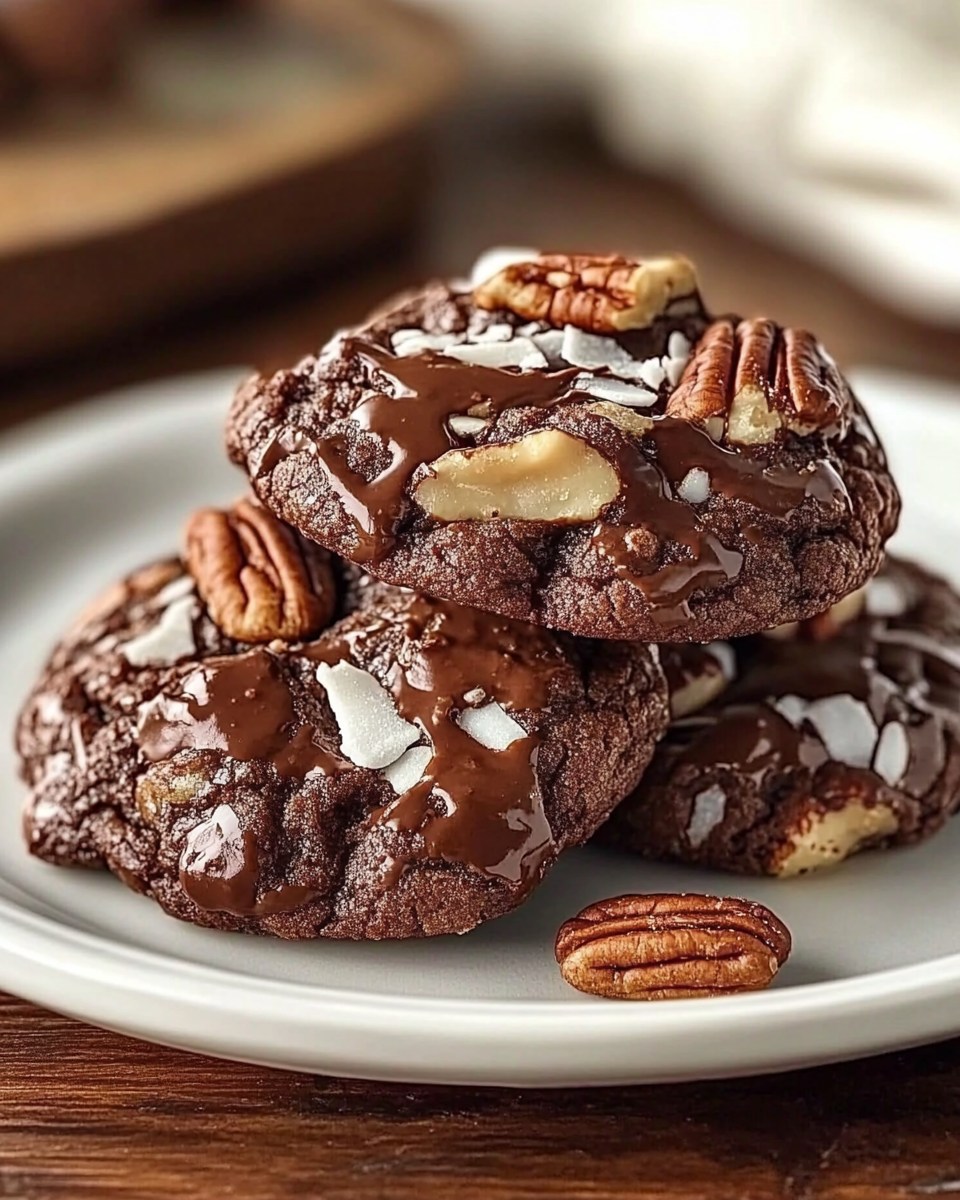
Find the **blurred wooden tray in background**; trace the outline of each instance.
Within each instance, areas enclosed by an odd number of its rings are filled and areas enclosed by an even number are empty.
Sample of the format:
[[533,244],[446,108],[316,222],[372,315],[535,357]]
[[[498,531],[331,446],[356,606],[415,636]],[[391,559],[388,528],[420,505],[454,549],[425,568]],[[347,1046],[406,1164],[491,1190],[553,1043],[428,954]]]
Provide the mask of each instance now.
[[460,60],[453,36],[432,21],[381,0],[264,0],[259,4],[188,11],[157,18],[136,35],[118,90],[97,97],[48,99],[0,128],[0,368],[71,350],[181,310],[245,291],[270,278],[335,258],[412,219],[424,190],[425,126],[455,85]]

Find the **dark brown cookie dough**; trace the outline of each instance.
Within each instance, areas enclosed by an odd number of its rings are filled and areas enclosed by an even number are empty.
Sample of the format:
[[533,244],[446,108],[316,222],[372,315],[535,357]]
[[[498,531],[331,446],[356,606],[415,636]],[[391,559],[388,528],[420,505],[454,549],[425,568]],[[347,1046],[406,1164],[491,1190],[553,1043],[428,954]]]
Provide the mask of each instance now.
[[[849,600],[834,613],[800,628],[714,647],[666,647],[662,661],[673,689],[674,722],[641,784],[600,833],[601,839],[645,854],[748,873],[790,876],[833,865],[861,849],[917,842],[935,833],[960,804],[960,597],[945,581],[915,566],[891,558],[863,593],[859,616]],[[725,690],[716,686],[718,658],[727,676],[737,675]]]
[[820,612],[862,584],[879,566],[882,548],[897,523],[900,501],[869,423],[831,359],[811,335],[763,320],[710,319],[702,307],[691,266],[680,258],[636,263],[555,256],[504,270],[477,288],[436,283],[375,316],[366,327],[337,336],[321,354],[271,378],[253,378],[237,395],[228,424],[228,449],[266,505],[307,535],[386,581],[585,636],[683,642],[743,635]]
[[[22,712],[16,739],[29,789],[24,828],[30,851],[51,863],[105,866],[175,916],[202,925],[295,938],[397,938],[465,931],[522,903],[564,848],[586,841],[640,776],[667,721],[666,687],[654,650],[638,645],[586,642],[377,583],[349,567],[332,569],[325,550],[296,541],[275,519],[239,506],[231,514],[207,510],[192,521],[188,541],[195,579],[178,559],[145,568],[108,593],[59,644]],[[301,642],[268,637],[272,624],[322,613],[330,623]],[[211,614],[261,632],[257,643],[237,641],[215,624]],[[304,587],[320,595],[320,605],[305,604]]]

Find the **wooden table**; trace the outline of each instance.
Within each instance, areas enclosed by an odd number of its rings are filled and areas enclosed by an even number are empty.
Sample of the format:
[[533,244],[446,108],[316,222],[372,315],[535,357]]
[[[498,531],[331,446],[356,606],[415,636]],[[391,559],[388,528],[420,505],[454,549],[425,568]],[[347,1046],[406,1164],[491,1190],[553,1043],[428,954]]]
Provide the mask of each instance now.
[[[468,1200],[553,1197],[813,1198],[923,1197],[960,1193],[960,1041],[854,1064],[758,1080],[649,1088],[527,1093],[374,1085],[292,1075],[167,1051],[79,1025],[10,998],[0,999],[0,1196],[192,1198],[400,1197]],[[699,259],[712,302],[812,325],[844,363],[884,363],[960,379],[960,340],[954,332],[927,329],[882,310],[827,273],[719,223],[676,189],[609,167],[577,132],[526,138],[502,129],[480,140],[452,127],[444,135],[422,237],[414,244],[372,249],[366,260],[320,278],[306,276],[263,296],[128,338],[123,346],[27,371],[1,381],[6,423],[108,387],[152,375],[245,361],[271,369],[318,345],[336,323],[356,318],[383,294],[433,270],[459,270],[487,243],[684,248]]]

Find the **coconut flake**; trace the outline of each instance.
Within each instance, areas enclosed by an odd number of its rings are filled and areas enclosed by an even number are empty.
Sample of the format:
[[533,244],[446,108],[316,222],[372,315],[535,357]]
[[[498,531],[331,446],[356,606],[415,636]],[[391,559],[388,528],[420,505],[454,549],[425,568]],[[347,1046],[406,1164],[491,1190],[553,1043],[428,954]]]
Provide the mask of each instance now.
[[489,420],[465,415],[456,415],[448,418],[448,425],[451,431],[459,437],[469,437],[481,432],[490,424]]
[[317,669],[317,679],[326,690],[329,703],[339,726],[341,738],[341,752],[352,762],[361,767],[381,769],[395,762],[414,743],[420,739],[422,732],[414,725],[404,720],[397,711],[393,698],[371,674],[347,662],[341,661],[332,666],[322,662]]
[[807,703],[801,697],[791,694],[787,694],[772,701],[772,707],[790,724],[796,728],[800,725],[806,713]]
[[529,370],[544,369],[548,366],[547,360],[531,339],[516,337],[508,342],[492,342],[471,345],[465,344],[449,347],[443,352],[448,356],[468,364],[482,367],[501,368],[516,367]]
[[676,387],[679,382],[685,368],[687,360],[676,358],[664,358],[663,362],[666,377],[672,387]]
[[695,796],[690,820],[686,832],[687,840],[692,848],[697,849],[704,843],[710,834],[724,819],[727,796],[718,785],[713,785]]
[[564,327],[561,355],[571,365],[589,369],[605,368],[612,369],[616,363],[624,361],[632,364],[633,360],[614,338],[588,332],[569,324]]
[[708,472],[702,468],[696,467],[690,469],[677,487],[677,493],[686,502],[692,504],[704,503],[710,497],[710,477]]
[[903,587],[893,578],[881,576],[871,580],[867,586],[865,600],[866,613],[871,617],[882,618],[892,618],[904,615],[908,607],[908,596]]
[[151,602],[154,606],[164,608],[176,601],[195,593],[195,581],[190,575],[184,574],[170,582],[153,597]]
[[199,612],[199,605],[191,593],[175,600],[161,612],[156,623],[143,633],[131,639],[120,647],[120,653],[133,665],[138,667],[171,665],[194,654],[196,650],[193,623]]
[[518,263],[535,261],[541,256],[538,250],[526,247],[495,247],[484,252],[476,261],[471,271],[470,286],[475,288],[488,281],[505,269]]
[[669,336],[667,346],[667,358],[688,360],[692,348],[691,343],[683,333],[679,331],[674,331]]
[[706,645],[705,649],[719,664],[725,679],[729,682],[734,681],[737,676],[736,655],[731,643],[724,641],[715,641]]
[[519,334],[531,337],[538,348],[546,357],[551,364],[559,364],[562,359],[562,349],[564,337],[564,331],[557,329],[538,330],[535,326],[525,326],[518,331]]
[[654,391],[658,390],[666,377],[666,372],[662,360],[658,358],[652,358],[640,362],[635,370],[636,378]]
[[798,728],[805,720],[813,727],[831,758],[854,767],[869,767],[877,742],[877,727],[865,703],[847,694],[839,694],[811,701],[788,693],[774,701],[773,706],[790,724]]
[[457,719],[457,724],[472,738],[488,749],[496,751],[506,750],[513,742],[528,737],[527,731],[494,700],[478,708],[469,708],[462,711]]
[[383,776],[398,795],[404,794],[419,783],[434,753],[433,747],[427,746],[414,746],[405,751],[397,760],[383,769]]
[[410,329],[397,331],[391,338],[391,345],[394,353],[399,357],[407,357],[421,354],[427,351],[444,352],[454,345],[458,340],[455,335],[447,334],[429,334],[421,330]]
[[[782,701],[790,700],[802,706],[802,720],[809,721],[832,759],[855,767],[870,767],[877,743],[877,727],[866,704],[848,694],[839,694],[811,701],[805,701],[798,697],[783,697]],[[778,710],[784,712],[778,703]]]
[[872,768],[891,787],[898,785],[901,781],[909,764],[910,752],[908,737],[902,724],[898,722],[891,722],[884,726],[877,744]]
[[593,375],[579,375],[574,382],[575,390],[583,392],[600,400],[607,401],[629,407],[649,407],[655,404],[658,398],[656,394],[643,387],[624,382],[618,379]]
[[678,383],[688,362],[691,349],[691,345],[688,339],[678,330],[670,334],[668,341],[667,354],[662,361],[666,375],[671,386],[675,387]]
[[614,337],[592,334],[568,324],[563,330],[560,357],[569,364],[589,370],[605,370],[620,379],[642,382],[655,393],[667,377],[675,384],[686,364],[689,354],[689,343],[680,335],[671,335],[672,343],[683,355],[675,358],[669,356],[636,360]]
[[633,358],[614,338],[590,333],[568,324],[564,329],[560,355],[568,364],[590,370],[606,369],[619,378],[637,379],[646,364]]

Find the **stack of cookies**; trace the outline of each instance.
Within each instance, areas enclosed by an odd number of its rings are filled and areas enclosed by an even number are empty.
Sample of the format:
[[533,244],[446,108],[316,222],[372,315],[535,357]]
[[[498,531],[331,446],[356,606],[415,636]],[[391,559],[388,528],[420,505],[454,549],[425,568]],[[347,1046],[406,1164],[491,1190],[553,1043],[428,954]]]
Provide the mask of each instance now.
[[511,252],[484,255],[471,280],[435,284],[403,297],[286,372],[250,380],[237,393],[226,428],[229,457],[246,472],[254,496],[191,516],[180,555],[139,569],[91,607],[56,648],[22,713],[17,740],[29,793],[24,827],[31,852],[52,863],[104,866],[177,917],[203,925],[296,938],[396,938],[466,931],[521,904],[564,850],[595,837],[636,852],[747,872],[793,875],[836,863],[860,848],[914,841],[940,828],[960,798],[960,601],[944,581],[882,554],[899,516],[899,497],[869,420],[826,350],[810,332],[708,312],[689,260]]

